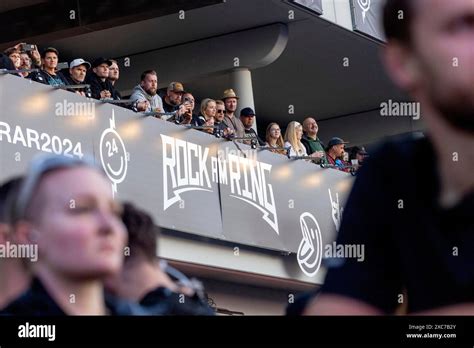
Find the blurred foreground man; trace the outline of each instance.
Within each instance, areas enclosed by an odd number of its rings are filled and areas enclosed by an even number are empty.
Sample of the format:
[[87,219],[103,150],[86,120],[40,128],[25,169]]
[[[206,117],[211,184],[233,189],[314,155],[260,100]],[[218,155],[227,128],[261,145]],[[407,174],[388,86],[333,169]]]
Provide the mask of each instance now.
[[155,226],[151,216],[129,203],[125,203],[122,219],[128,233],[128,243],[129,253],[127,253],[122,271],[114,276],[108,278],[106,282],[107,289],[117,296],[134,302],[138,302],[154,315],[168,315],[207,316],[214,315],[214,311],[208,306],[201,283],[194,279],[190,279],[177,270],[168,266],[157,257],[157,238],[159,234],[159,228]]
[[0,309],[4,307],[13,300],[23,293],[29,286],[31,276],[29,270],[29,260],[25,258],[35,259],[35,255],[22,255],[19,253],[14,254],[10,251],[17,251],[21,247],[18,243],[11,224],[9,215],[19,190],[22,181],[21,177],[17,177],[4,182],[0,187]]
[[389,44],[384,49],[384,61],[393,80],[421,104],[422,115],[427,127],[427,137],[385,144],[367,162],[361,170],[347,204],[338,238],[338,244],[365,244],[365,259],[362,263],[348,256],[340,267],[330,268],[321,294],[307,310],[306,314],[325,315],[341,314],[362,315],[392,314],[397,306],[408,301],[408,312],[438,315],[474,315],[474,220],[472,216],[474,209],[474,0],[388,0],[384,14],[384,24]]

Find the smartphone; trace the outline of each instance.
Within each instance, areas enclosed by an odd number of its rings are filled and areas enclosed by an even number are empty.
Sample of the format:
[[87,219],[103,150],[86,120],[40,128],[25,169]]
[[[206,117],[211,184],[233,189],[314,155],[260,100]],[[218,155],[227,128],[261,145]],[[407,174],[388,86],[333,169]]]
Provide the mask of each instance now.
[[26,52],[35,50],[35,46],[32,44],[28,44],[24,43],[25,44],[21,44],[20,48],[22,52],[23,51]]

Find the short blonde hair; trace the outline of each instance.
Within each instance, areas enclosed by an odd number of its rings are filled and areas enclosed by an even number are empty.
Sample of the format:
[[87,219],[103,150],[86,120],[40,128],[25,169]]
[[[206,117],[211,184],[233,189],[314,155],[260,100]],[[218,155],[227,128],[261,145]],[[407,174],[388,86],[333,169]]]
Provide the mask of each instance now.
[[206,108],[208,107],[209,103],[213,102],[216,103],[216,101],[210,98],[204,98],[206,99],[202,100],[200,108],[200,111],[203,116],[207,116],[207,114],[205,112]]

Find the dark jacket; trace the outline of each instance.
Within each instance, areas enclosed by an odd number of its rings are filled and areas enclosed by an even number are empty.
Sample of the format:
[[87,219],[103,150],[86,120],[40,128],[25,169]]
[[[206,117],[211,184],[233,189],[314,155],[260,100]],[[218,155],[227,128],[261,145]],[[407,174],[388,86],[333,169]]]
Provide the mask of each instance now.
[[179,108],[179,104],[178,106],[169,104],[166,102],[165,97],[162,98],[163,104],[163,110],[166,112],[173,112],[178,110]]
[[68,85],[67,79],[64,76],[60,71],[57,72],[55,76],[51,76],[50,74],[43,70],[39,70],[41,71],[31,73],[26,77],[36,82],[52,86],[63,85]]
[[91,74],[87,76],[86,81],[87,84],[90,84],[90,87],[92,91],[92,97],[99,100],[101,99],[100,92],[104,90],[108,90],[111,93],[112,99],[116,100],[120,100],[121,98],[120,94],[118,92],[114,87],[111,82],[107,79],[103,82],[95,73],[91,73]]
[[0,53],[0,69],[13,70],[15,70],[15,67],[12,61],[9,57],[2,53]]
[[226,128],[228,128],[224,121],[218,122],[216,120],[214,126],[218,128],[216,128],[214,129],[214,133],[213,133],[216,137],[220,138],[224,136],[224,132]]
[[165,287],[159,287],[146,294],[140,302],[141,305],[149,310],[154,314],[159,314],[164,312],[168,315],[199,316],[212,316],[215,314],[213,309],[206,303],[200,300],[198,296],[189,297],[173,292]]
[[[0,312],[0,316],[65,316],[66,314],[48,293],[39,279],[34,278],[30,287],[25,293],[11,303]],[[152,313],[141,306],[137,304],[116,298],[110,295],[106,294],[105,298],[106,306],[110,314],[119,316],[126,315],[152,315]]]
[[[76,92],[84,92],[86,97],[88,98],[92,98],[92,91],[90,87],[84,87],[86,88],[76,89],[69,89],[67,90],[75,93]],[[68,83],[68,85],[72,85],[87,84],[86,82],[81,83],[74,81],[70,75],[65,77]]]

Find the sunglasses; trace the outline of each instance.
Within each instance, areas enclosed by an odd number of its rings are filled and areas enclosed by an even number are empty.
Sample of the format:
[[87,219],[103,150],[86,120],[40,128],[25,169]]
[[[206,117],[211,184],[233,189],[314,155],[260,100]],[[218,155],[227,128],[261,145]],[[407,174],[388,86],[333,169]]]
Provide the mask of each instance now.
[[224,113],[224,110],[217,110],[217,113]]

